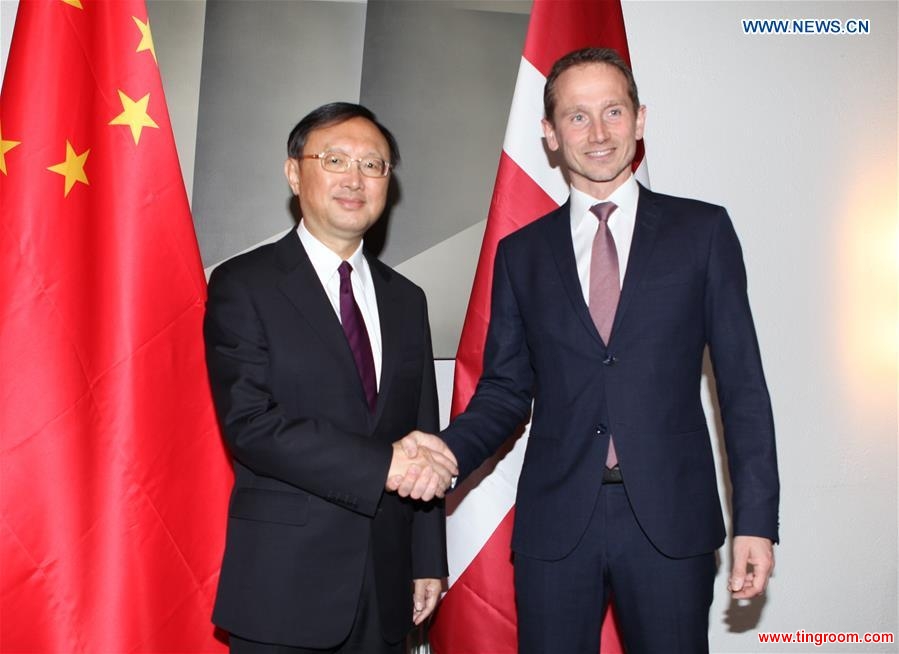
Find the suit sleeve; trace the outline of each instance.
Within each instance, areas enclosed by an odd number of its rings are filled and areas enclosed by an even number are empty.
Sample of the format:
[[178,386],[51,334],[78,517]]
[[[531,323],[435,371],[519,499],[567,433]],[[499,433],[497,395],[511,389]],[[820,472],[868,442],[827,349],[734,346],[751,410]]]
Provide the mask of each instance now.
[[534,375],[524,326],[509,272],[505,241],[501,241],[496,253],[491,301],[491,312],[485,346],[483,370],[474,394],[467,407],[441,435],[446,441],[458,459],[461,479],[466,477],[498,449],[528,416],[533,395]]
[[722,208],[713,233],[709,253],[706,304],[706,328],[724,429],[724,436],[733,491],[734,535],[762,536],[776,542],[778,538],[779,481],[772,410],[763,371],[759,347],[748,300],[746,275],[739,241],[727,213]]
[[[436,500],[426,503],[416,502],[413,509],[412,542],[412,567],[413,579],[428,578],[442,578],[447,576],[445,507],[443,500]],[[421,327],[425,336],[425,353],[418,416],[418,428],[429,433],[436,433],[439,429],[439,412],[432,345],[426,301],[423,297],[423,323]]]
[[297,419],[287,416],[276,400],[268,377],[270,357],[277,356],[271,350],[252,295],[247,285],[224,267],[218,267],[211,277],[204,328],[207,362],[214,400],[225,440],[233,457],[256,474],[282,481],[332,502],[366,515],[374,515],[384,488],[392,454],[391,445],[339,429],[328,420],[310,417]]

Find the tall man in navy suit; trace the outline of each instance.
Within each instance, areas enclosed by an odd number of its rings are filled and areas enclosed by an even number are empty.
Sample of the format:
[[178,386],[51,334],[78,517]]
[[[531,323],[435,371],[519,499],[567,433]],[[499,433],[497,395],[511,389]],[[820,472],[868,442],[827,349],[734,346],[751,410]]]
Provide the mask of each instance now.
[[[565,55],[553,66],[544,89],[546,146],[561,157],[572,189],[565,205],[502,240],[496,253],[491,312],[481,379],[467,408],[441,435],[455,456],[462,477],[470,473],[500,446],[533,409],[532,423],[518,488],[513,541],[520,652],[597,653],[602,617],[609,601],[614,601],[627,652],[696,654],[708,650],[708,617],[716,571],[715,552],[725,540],[712,448],[700,398],[704,350],[708,345],[715,374],[733,492],[733,563],[728,586],[734,598],[752,598],[763,592],[774,563],[772,544],[777,541],[779,488],[772,414],[749,304],[740,245],[726,211],[719,206],[654,193],[636,183],[630,169],[646,118],[630,69],[613,50],[585,49]],[[439,448],[438,439],[418,432],[406,439]]]
[[[285,173],[302,211],[300,226],[277,242],[232,259],[218,267],[210,280],[205,332],[210,379],[220,423],[234,463],[235,481],[228,514],[227,538],[213,621],[231,634],[230,651],[240,654],[401,654],[409,627],[424,620],[435,606],[446,569],[444,511],[438,500],[455,470],[454,463],[422,448],[410,459],[395,441],[411,430],[438,428],[437,399],[426,300],[419,288],[363,250],[363,236],[384,210],[390,174],[399,157],[395,139],[367,108],[354,104],[334,103],[317,108],[300,121],[290,134]],[[384,487],[393,476],[405,480],[400,487],[404,499]]]

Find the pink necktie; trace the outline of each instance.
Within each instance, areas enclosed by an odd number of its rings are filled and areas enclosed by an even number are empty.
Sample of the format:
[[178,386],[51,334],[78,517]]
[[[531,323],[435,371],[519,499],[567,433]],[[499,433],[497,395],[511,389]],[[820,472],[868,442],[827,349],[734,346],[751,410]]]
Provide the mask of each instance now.
[[340,291],[339,289],[341,323],[349,344],[362,382],[370,412],[374,413],[376,408],[377,394],[376,374],[371,346],[367,330],[360,310],[355,300],[350,277],[353,268],[347,261],[343,261],[338,268],[340,279]]
[[[608,219],[617,207],[613,202],[602,202],[593,206],[589,209],[600,221],[592,245],[589,288],[589,310],[596,328],[604,343],[608,344],[620,294],[619,264],[614,240],[608,226]],[[613,468],[618,462],[613,442],[611,437],[605,466]]]

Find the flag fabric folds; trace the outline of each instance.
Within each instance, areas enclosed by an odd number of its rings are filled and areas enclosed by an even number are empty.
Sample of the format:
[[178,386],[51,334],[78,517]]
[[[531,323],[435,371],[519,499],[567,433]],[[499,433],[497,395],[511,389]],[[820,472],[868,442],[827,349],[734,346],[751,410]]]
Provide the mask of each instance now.
[[[558,168],[551,166],[542,143],[543,85],[553,63],[562,55],[582,47],[612,47],[630,61],[620,0],[534,0],[483,242],[456,360],[452,415],[462,412],[473,394],[481,371],[489,315],[494,255],[500,239],[563,204],[570,192]],[[439,654],[512,654],[517,652],[516,621],[510,546],[516,486],[527,438],[526,426],[522,435],[472,476],[461,488],[448,497],[448,552],[450,564],[450,588],[442,601],[430,633],[431,647]],[[610,613],[603,626],[602,652],[621,652],[621,644]],[[641,141],[634,164],[638,177],[647,183]]]
[[231,471],[218,431],[207,382],[201,328],[205,297],[205,282],[161,83],[148,17],[144,1],[23,0],[19,6],[0,102],[0,500],[0,651],[59,652],[224,652],[209,621],[222,550]]

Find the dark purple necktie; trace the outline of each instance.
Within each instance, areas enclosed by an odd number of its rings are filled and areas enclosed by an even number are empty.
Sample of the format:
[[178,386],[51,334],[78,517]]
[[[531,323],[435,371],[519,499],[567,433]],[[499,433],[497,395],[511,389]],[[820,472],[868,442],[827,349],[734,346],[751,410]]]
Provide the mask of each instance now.
[[[592,206],[589,210],[599,219],[599,225],[592,245],[589,290],[589,311],[599,334],[604,342],[608,344],[620,294],[619,266],[616,246],[608,225],[608,219],[617,206],[611,202],[603,202]],[[618,463],[614,442],[610,439],[606,462],[607,467],[612,468]]]
[[377,390],[376,375],[370,340],[361,312],[355,300],[350,277],[353,268],[347,261],[343,261],[338,268],[340,279],[340,313],[342,326],[351,349],[371,413],[375,413],[377,398]]

